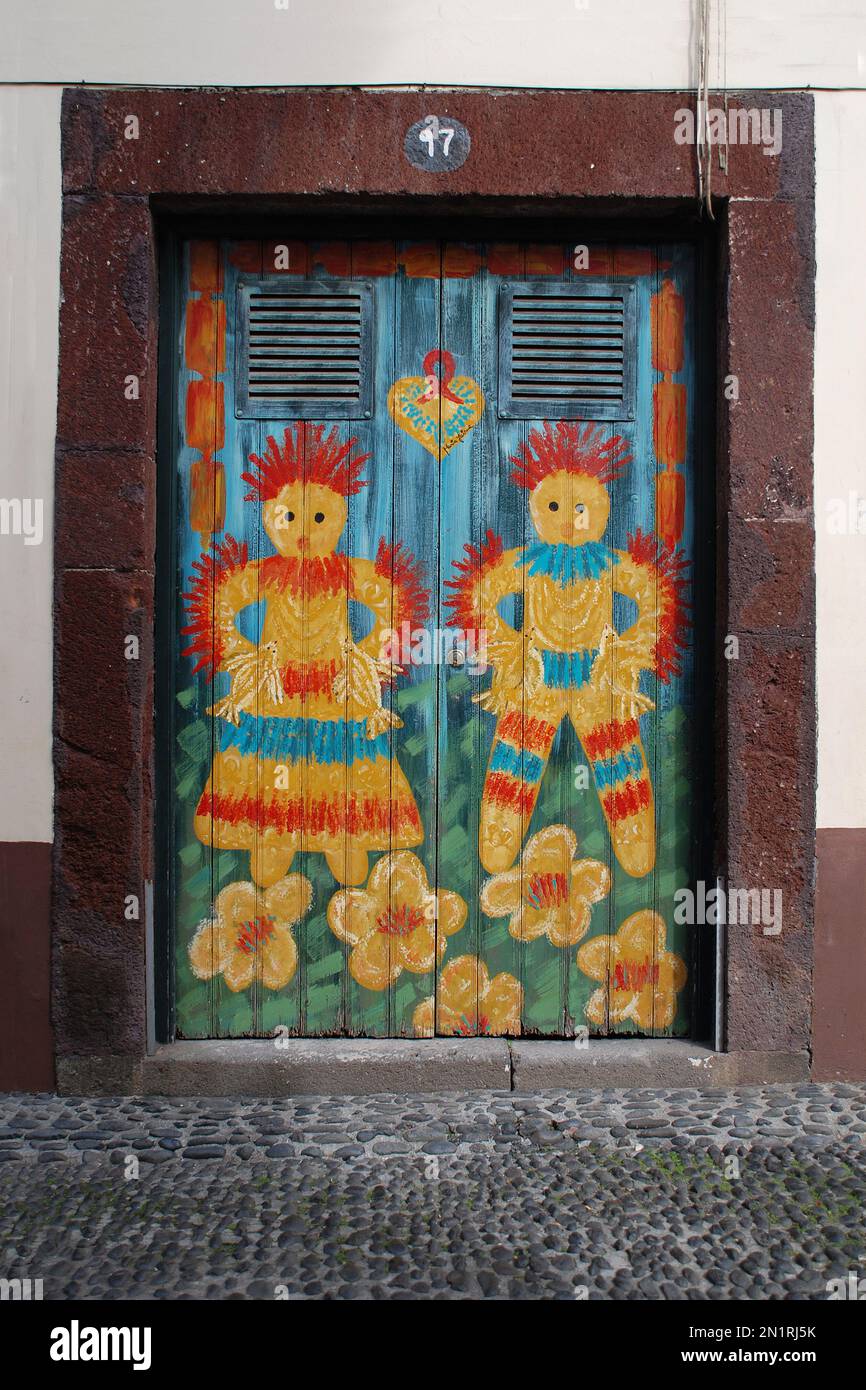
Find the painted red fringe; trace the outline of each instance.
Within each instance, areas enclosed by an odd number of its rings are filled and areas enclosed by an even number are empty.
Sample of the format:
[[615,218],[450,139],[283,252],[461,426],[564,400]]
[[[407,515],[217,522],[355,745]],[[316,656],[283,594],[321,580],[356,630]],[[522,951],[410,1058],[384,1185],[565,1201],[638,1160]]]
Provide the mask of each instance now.
[[651,793],[649,782],[645,779],[637,781],[628,781],[620,788],[605,795],[603,799],[603,806],[609,820],[613,823],[636,815],[650,805]]
[[653,653],[655,670],[659,679],[666,683],[673,677],[681,674],[680,654],[688,644],[687,632],[691,625],[687,612],[690,606],[687,600],[688,582],[686,575],[690,563],[680,551],[667,545],[655,535],[642,533],[639,529],[627,538],[628,551],[635,564],[655,571],[661,599],[658,637]]
[[256,952],[260,943],[267,943],[275,931],[275,918],[269,915],[252,919],[242,924],[240,932],[235,943],[237,948],[242,950],[248,955]]
[[371,457],[370,453],[351,457],[358,438],[354,436],[341,444],[336,426],[324,437],[324,424],[306,426],[300,422],[285,429],[283,443],[280,447],[273,436],[267,436],[264,458],[254,454],[248,456],[255,467],[255,472],[244,472],[241,476],[251,489],[244,499],[266,501],[276,497],[284,486],[296,482],[321,484],[344,497],[357,493],[367,483],[360,476],[364,463]]
[[524,888],[524,895],[529,904],[539,909],[561,905],[568,900],[569,895],[567,874],[560,872],[549,872],[532,874]]
[[481,580],[485,573],[489,572],[502,556],[504,549],[502,538],[489,529],[480,547],[471,544],[463,545],[467,558],[454,561],[453,567],[457,578],[444,581],[444,587],[453,590],[452,594],[446,597],[443,606],[450,611],[447,621],[449,626],[461,628],[467,633],[479,634],[482,622],[481,600]]
[[555,727],[540,718],[528,718],[520,711],[514,710],[504,715],[495,733],[498,739],[510,741],[514,746],[547,755],[556,731]]
[[379,542],[375,563],[375,572],[393,584],[395,605],[392,617],[392,628],[400,629],[405,621],[412,627],[423,624],[428,620],[430,595],[423,583],[424,577],[420,564],[402,542],[390,547],[383,536]]
[[200,799],[196,814],[200,816],[211,815],[215,821],[230,825],[246,824],[257,831],[272,828],[283,834],[328,835],[376,833],[385,836],[407,832],[421,832],[421,822],[414,802],[399,798],[389,802],[374,798],[359,799],[354,796],[347,800],[343,794],[307,800],[297,797],[268,801],[248,796],[238,797],[205,793]]
[[318,663],[289,663],[279,672],[284,694],[290,698],[331,694],[337,667],[333,660],[326,664]]
[[584,745],[587,756],[594,762],[615,754],[625,747],[637,741],[639,737],[639,722],[636,718],[623,721],[612,720],[597,726],[585,738]]
[[288,588],[296,595],[303,598],[347,592],[349,583],[349,559],[345,554],[331,554],[321,557],[275,555],[264,558],[260,565],[260,579],[262,586],[271,586],[282,592]]
[[230,575],[246,566],[248,559],[247,545],[238,543],[231,535],[227,535],[223,543],[213,542],[213,553],[205,553],[191,566],[194,572],[189,578],[190,590],[182,595],[190,622],[181,631],[181,636],[191,636],[195,639],[181,652],[185,656],[199,656],[192,674],[208,667],[209,680],[213,678],[222,658],[222,637],[213,619],[217,591]]
[[634,960],[617,960],[614,970],[613,987],[615,991],[641,992],[651,982],[655,987],[659,980],[659,964],[646,959],[639,962]]
[[485,800],[490,803],[503,806],[526,815],[531,815],[537,795],[538,786],[525,786],[522,780],[515,778],[508,773],[497,772],[488,774],[485,782],[483,795]]
[[378,933],[385,935],[403,937],[409,936],[422,925],[425,920],[425,914],[423,909],[410,904],[402,903],[396,906],[391,906],[378,916],[376,920]]
[[546,476],[559,472],[589,476],[606,485],[616,479],[631,460],[628,443],[618,434],[605,442],[602,431],[592,424],[582,427],[579,422],[562,420],[554,424],[544,420],[541,431],[534,429],[510,461],[517,466],[511,476],[514,483],[532,491]]

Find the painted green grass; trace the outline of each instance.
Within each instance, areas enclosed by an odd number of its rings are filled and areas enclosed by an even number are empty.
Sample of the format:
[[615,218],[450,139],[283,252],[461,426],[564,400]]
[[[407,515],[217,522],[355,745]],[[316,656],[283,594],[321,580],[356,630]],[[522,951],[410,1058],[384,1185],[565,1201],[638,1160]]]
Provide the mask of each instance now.
[[[330,896],[339,889],[320,855],[297,854],[291,870],[306,874],[313,886],[313,904],[309,916],[294,929],[301,963],[294,979],[283,991],[253,990],[251,1015],[249,995],[220,990],[218,1026],[222,1036],[249,1035],[251,1016],[255,1034],[270,1037],[280,1025],[294,1033],[411,1034],[413,1009],[433,992],[433,976],[402,975],[389,996],[360,988],[347,973],[345,949],[329,929],[325,913]],[[484,771],[472,765],[478,735],[470,717],[470,682],[462,674],[448,678],[448,699],[458,698],[466,713],[465,734],[452,739],[445,753],[447,774],[443,783],[452,790],[439,807],[439,886],[461,894],[470,912],[464,929],[449,941],[446,959],[473,950],[476,939],[491,976],[502,970],[513,972],[517,958],[525,985],[524,1024],[528,1031],[540,1031],[550,1016],[550,997],[561,989],[562,954],[544,938],[517,946],[507,931],[507,920],[481,917],[476,894],[479,797]],[[191,688],[178,695],[179,724],[174,774],[177,803],[177,1016],[183,1037],[208,1037],[214,1029],[213,986],[193,976],[186,951],[199,924],[210,916],[212,895],[210,855],[191,833],[192,812],[209,773],[211,742],[210,722],[195,716],[195,691]],[[685,716],[677,707],[659,715],[655,747],[652,729],[646,731],[647,756],[664,788],[665,814],[653,882],[633,880],[613,862],[616,926],[637,909],[654,905],[668,923],[667,948],[685,954],[685,929],[673,925],[673,892],[691,880]],[[570,728],[558,735],[564,742],[549,765],[529,833],[563,819],[563,805],[569,808],[568,823],[577,835],[581,857],[609,858],[607,833],[595,789],[574,790],[574,771],[583,756]],[[413,715],[430,705],[429,681],[399,692],[398,704],[407,724],[397,745],[397,755],[413,789],[429,782],[429,735]],[[596,983],[579,972],[570,949],[567,1013],[579,1026]],[[214,894],[231,881],[249,879],[249,856],[244,853],[221,852],[216,858]],[[435,858],[430,825],[418,852],[433,883]],[[688,1031],[688,988],[681,993],[673,1033]],[[600,904],[586,939],[608,929],[607,908]],[[490,719],[485,754],[493,731]]]

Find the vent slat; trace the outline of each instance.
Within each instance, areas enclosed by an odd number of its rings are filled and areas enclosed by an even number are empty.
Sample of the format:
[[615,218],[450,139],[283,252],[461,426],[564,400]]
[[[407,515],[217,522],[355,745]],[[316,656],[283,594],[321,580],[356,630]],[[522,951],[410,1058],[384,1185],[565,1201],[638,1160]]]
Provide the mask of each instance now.
[[513,333],[516,339],[538,338],[546,335],[557,337],[571,337],[575,339],[607,337],[622,338],[622,325],[611,325],[599,323],[589,323],[582,325],[561,322],[553,319],[545,319],[514,323]]
[[633,286],[601,281],[571,282],[542,282],[536,280],[503,288],[500,365],[500,408],[503,415],[529,419],[598,418],[625,418],[634,414],[634,313]]
[[546,311],[539,311],[528,314],[515,312],[514,321],[515,327],[519,329],[528,324],[533,325],[541,323],[562,324],[601,324],[622,325],[622,313],[591,313],[571,312],[550,313]]
[[372,382],[371,323],[373,299],[370,283],[306,281],[277,285],[267,282],[240,286],[243,331],[239,338],[238,389],[239,413],[249,412],[267,418],[355,418],[370,414]]
[[514,380],[516,386],[524,383],[543,382],[556,383],[554,382],[570,383],[592,382],[623,384],[623,372],[618,373],[600,372],[523,372],[515,375]]
[[296,312],[306,312],[320,308],[328,312],[359,312],[359,298],[355,296],[339,296],[335,295],[313,296],[269,294],[251,297],[250,308],[252,313],[267,311],[281,312],[285,311]]
[[261,371],[251,375],[251,384],[273,383],[284,382],[291,385],[301,384],[305,382],[313,384],[339,384],[356,385],[360,379],[360,373],[314,373],[307,371],[292,373],[274,370]]
[[268,328],[274,323],[285,324],[290,330],[301,329],[307,325],[344,327],[354,330],[360,330],[360,315],[305,312],[301,314],[288,311],[281,311],[277,313],[256,313],[251,316],[251,329]]
[[302,366],[308,364],[319,364],[323,367],[337,370],[352,367],[357,369],[359,365],[357,352],[345,353],[341,355],[323,354],[319,348],[293,352],[283,347],[274,347],[250,355],[249,365],[251,369],[269,362],[280,362],[292,367]]
[[513,359],[516,368],[523,365],[530,366],[546,362],[557,363],[606,362],[614,365],[623,361],[622,351],[602,349],[587,350],[566,348],[561,350],[548,348],[540,351],[515,351]]
[[334,387],[327,387],[306,385],[302,387],[290,387],[284,384],[277,384],[272,386],[264,385],[252,387],[249,393],[251,399],[274,398],[283,398],[297,400],[308,398],[332,398],[344,401],[356,398],[357,392],[349,389],[341,390]]
[[[559,405],[571,400],[583,403],[602,401],[609,405],[622,405],[622,391],[613,388],[593,387],[582,387],[580,388],[552,388],[544,392],[543,400]],[[538,392],[534,390],[514,390],[513,399],[515,403],[531,404],[539,399]]]
[[609,395],[622,396],[622,383],[547,383],[543,385],[536,383],[514,383],[514,395],[533,397],[552,395],[560,396],[574,394],[592,395],[597,392]]
[[544,333],[530,337],[516,336],[512,339],[513,348],[526,347],[559,347],[557,346],[580,348],[609,348],[613,347],[619,350],[622,340],[622,335],[614,336],[605,336],[591,335],[576,337],[565,335],[552,335]]
[[288,294],[283,295],[273,294],[252,295],[250,302],[251,311],[255,312],[263,309],[302,311],[311,308],[325,307],[328,312],[350,310],[355,312],[359,311],[359,297],[355,295],[344,296],[331,294],[311,296]]
[[[284,331],[278,335],[288,341],[307,343],[319,341],[326,343],[334,341],[349,343],[360,339],[360,330],[341,325],[328,326],[312,323],[299,326],[295,329],[290,329],[281,321],[279,327]],[[261,330],[251,327],[251,341],[256,342],[273,334],[273,328]]]
[[250,375],[257,375],[263,372],[279,372],[297,376],[299,372],[305,374],[319,374],[324,376],[345,375],[360,376],[360,371],[354,362],[311,362],[306,359],[290,359],[274,358],[257,361],[251,364]]
[[262,338],[251,338],[250,347],[265,347],[272,348],[289,347],[302,348],[306,350],[318,350],[328,348],[340,348],[351,352],[356,356],[360,340],[358,337],[339,335],[326,336],[314,335],[297,335],[293,336],[281,335],[278,339]]
[[623,300],[617,297],[586,296],[578,293],[569,295],[556,292],[555,297],[544,295],[526,295],[516,290],[514,301],[514,312],[521,312],[532,309],[554,312],[559,309],[568,310],[577,307],[588,312],[596,310],[604,311],[614,308],[621,312],[623,308]]

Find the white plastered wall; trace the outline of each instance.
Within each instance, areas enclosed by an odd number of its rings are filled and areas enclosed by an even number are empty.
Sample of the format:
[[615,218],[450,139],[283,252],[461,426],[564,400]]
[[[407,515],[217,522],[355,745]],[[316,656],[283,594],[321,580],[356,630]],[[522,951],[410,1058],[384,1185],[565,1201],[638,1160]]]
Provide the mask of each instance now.
[[866,515],[862,519],[863,532],[836,533],[839,502],[850,514],[860,500],[866,508],[866,258],[863,251],[866,226],[866,92],[818,93],[816,100],[817,177],[817,304],[815,374],[815,497],[817,600],[818,827],[866,827]]
[[[51,840],[51,727],[51,514],[56,397],[60,189],[59,118],[61,84],[224,85],[409,85],[680,89],[694,84],[694,0],[343,0],[96,0],[0,0],[0,321],[0,498],[43,498],[46,536],[40,546],[25,546],[21,536],[0,536],[0,840]],[[866,827],[866,534],[831,535],[825,523],[831,498],[866,495],[866,269],[861,249],[866,217],[866,0],[839,0],[829,11],[822,0],[727,0],[725,74],[729,88],[816,88],[817,163],[817,330],[815,396],[815,450],[818,590],[819,826]],[[714,9],[711,77],[721,77]]]
[[52,526],[53,466],[56,414],[60,223],[59,88],[0,87],[0,498],[43,502],[43,538],[40,544],[26,544],[23,535],[0,534],[0,841],[46,841],[51,840],[52,620]]

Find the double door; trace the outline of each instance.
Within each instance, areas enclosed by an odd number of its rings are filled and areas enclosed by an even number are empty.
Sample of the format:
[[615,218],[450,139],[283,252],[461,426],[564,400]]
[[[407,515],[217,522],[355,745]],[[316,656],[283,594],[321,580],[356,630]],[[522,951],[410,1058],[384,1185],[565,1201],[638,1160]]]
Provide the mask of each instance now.
[[689,1032],[691,989],[687,928],[675,920],[676,892],[692,883],[695,701],[691,612],[695,518],[694,262],[689,247],[416,241],[189,241],[183,249],[176,343],[176,632],[171,750],[177,1035],[187,1037],[366,1035],[370,1036],[660,1034]]

